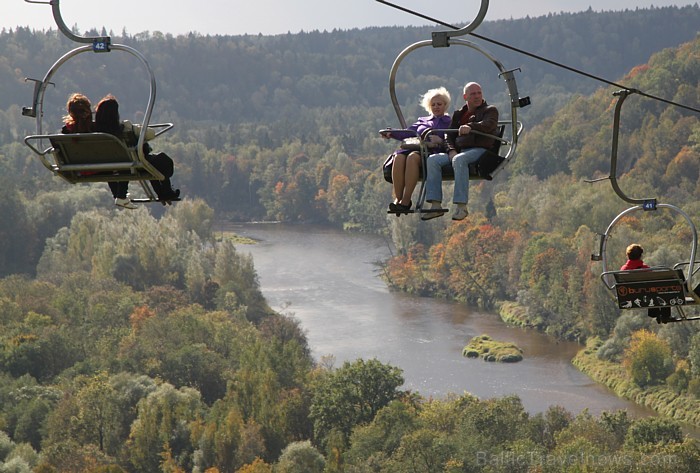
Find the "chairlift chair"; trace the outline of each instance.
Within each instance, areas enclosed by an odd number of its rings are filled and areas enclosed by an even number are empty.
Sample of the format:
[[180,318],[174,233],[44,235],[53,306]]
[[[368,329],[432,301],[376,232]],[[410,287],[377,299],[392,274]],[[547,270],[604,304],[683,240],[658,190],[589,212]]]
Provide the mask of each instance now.
[[[514,74],[517,69],[506,70],[502,63],[491,53],[475,43],[455,37],[470,33],[482,22],[488,8],[488,0],[482,0],[480,9],[476,17],[471,23],[456,31],[433,32],[431,40],[418,41],[405,48],[396,58],[390,71],[389,88],[392,103],[401,127],[400,131],[407,131],[407,124],[396,95],[396,74],[401,63],[410,53],[425,47],[441,48],[453,45],[468,47],[483,55],[497,67],[501,78],[505,80],[510,101],[510,119],[499,121],[499,127],[496,136],[472,131],[495,139],[495,143],[478,161],[470,165],[470,180],[490,180],[510,161],[515,157],[518,139],[524,125],[516,119],[518,109],[530,104],[529,97],[520,98]],[[425,182],[427,157],[430,153],[426,136],[419,137],[421,145],[419,149],[422,156],[422,167],[420,177],[421,184],[415,212],[422,213],[430,211],[423,208],[426,193]],[[450,165],[443,169],[443,181],[454,180],[454,174]],[[440,132],[455,133],[459,130],[429,130],[428,133]],[[383,129],[380,133],[397,130]],[[505,145],[506,151],[501,150]],[[412,209],[408,213],[414,213]]]
[[[694,283],[696,274],[700,268],[700,262],[696,261],[697,243],[698,239],[697,230],[691,218],[677,206],[657,202],[656,198],[632,198],[626,195],[617,182],[617,158],[621,109],[627,97],[638,91],[631,89],[626,89],[613,93],[617,98],[614,114],[610,166],[610,173],[608,177],[587,181],[594,182],[610,179],[614,192],[623,200],[636,205],[623,211],[613,219],[603,234],[598,234],[597,252],[591,255],[592,261],[602,261],[603,270],[600,276],[606,287],[614,292],[619,310],[646,310],[648,315],[659,323],[680,322],[700,319],[700,316],[689,317],[685,314],[684,307],[700,304],[700,285]],[[683,217],[690,229],[692,237],[689,260],[677,263],[672,267],[654,267],[647,269],[625,270],[608,270],[607,243],[616,225],[632,212],[656,212],[660,210],[668,210]],[[676,317],[671,315],[672,308],[676,308]]]
[[114,50],[125,52],[137,58],[145,69],[150,79],[149,98],[141,127],[142,131],[151,128],[155,130],[156,137],[173,128],[173,123],[149,124],[151,118],[156,96],[156,83],[154,73],[145,57],[137,50],[129,46],[118,44],[112,44],[110,37],[84,37],[75,35],[65,24],[60,14],[60,0],[42,1],[24,0],[28,3],[50,4],[59,29],[70,39],[76,42],[91,44],[78,47],[65,54],[52,65],[42,80],[28,79],[35,82],[32,107],[23,107],[23,115],[36,118],[37,133],[24,138],[24,142],[40,159],[43,165],[54,174],[73,184],[87,182],[138,181],[146,195],[146,199],[131,199],[140,202],[152,202],[159,201],[149,181],[154,180],[163,180],[164,176],[151,164],[147,161],[143,148],[146,133],[140,133],[137,144],[131,148],[115,136],[104,133],[50,134],[43,133],[43,108],[44,96],[53,76],[65,63],[83,53],[108,53]]

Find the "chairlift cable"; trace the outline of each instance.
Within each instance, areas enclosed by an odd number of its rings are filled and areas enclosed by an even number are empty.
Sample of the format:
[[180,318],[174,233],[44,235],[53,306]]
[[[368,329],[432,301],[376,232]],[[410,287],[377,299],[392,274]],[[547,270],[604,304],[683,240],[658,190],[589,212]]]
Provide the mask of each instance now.
[[[468,33],[468,34],[485,41],[547,63],[604,83],[613,86],[628,90],[633,90],[640,95],[652,99],[692,111],[700,113],[700,109],[682,104],[634,89],[625,86],[598,76],[544,57],[490,38],[478,34],[473,32]],[[461,29],[455,26],[420,13],[384,0],[375,0],[378,2],[443,26],[456,30]]]

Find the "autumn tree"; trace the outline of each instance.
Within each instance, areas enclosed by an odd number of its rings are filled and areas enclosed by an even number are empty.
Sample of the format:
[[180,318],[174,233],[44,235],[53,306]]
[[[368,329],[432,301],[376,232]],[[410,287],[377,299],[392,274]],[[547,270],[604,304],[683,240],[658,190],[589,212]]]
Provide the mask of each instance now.
[[668,343],[658,338],[657,335],[644,329],[632,334],[630,346],[625,352],[623,363],[628,373],[636,384],[642,387],[659,384],[663,383],[666,379],[674,370],[674,365],[671,351]]

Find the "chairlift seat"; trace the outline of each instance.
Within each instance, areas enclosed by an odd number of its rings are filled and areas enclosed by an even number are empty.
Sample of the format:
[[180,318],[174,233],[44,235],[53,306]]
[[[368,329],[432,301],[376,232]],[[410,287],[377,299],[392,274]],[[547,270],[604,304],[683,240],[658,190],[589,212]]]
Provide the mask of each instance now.
[[[498,140],[494,140],[494,144],[475,162],[469,164],[469,176],[470,180],[492,180],[493,173],[504,163],[505,158],[499,155],[499,153],[502,141]],[[452,165],[442,166],[442,181],[454,181],[454,171]],[[495,136],[502,138],[505,131],[505,125],[499,125]],[[421,179],[422,177],[422,169],[421,171]]]
[[615,281],[614,289],[619,309],[648,309],[666,307],[678,305],[689,305],[695,303],[695,299],[686,296],[685,287],[685,277],[682,269],[658,268],[650,268],[625,271],[614,271],[609,273],[614,277]]
[[116,136],[106,133],[81,133],[77,134],[60,134],[29,136],[25,140],[29,145],[32,140],[48,139],[52,146],[43,153],[53,155],[53,164],[42,158],[43,163],[53,172],[71,183],[88,182],[129,181],[159,180],[164,177],[150,164],[141,161],[135,147],[129,147]]

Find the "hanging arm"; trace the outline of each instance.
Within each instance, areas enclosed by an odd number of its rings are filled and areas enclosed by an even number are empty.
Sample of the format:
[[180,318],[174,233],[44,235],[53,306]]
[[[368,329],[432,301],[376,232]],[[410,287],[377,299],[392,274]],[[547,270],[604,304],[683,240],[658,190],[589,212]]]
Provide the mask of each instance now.
[[60,0],[51,0],[47,1],[33,0],[25,0],[26,3],[43,4],[48,4],[52,6],[52,11],[55,23],[60,31],[71,40],[75,42],[93,44],[93,49],[96,51],[109,51],[110,43],[110,38],[99,36],[95,37],[79,36],[73,33],[73,32],[66,24],[62,17],[60,9]]

